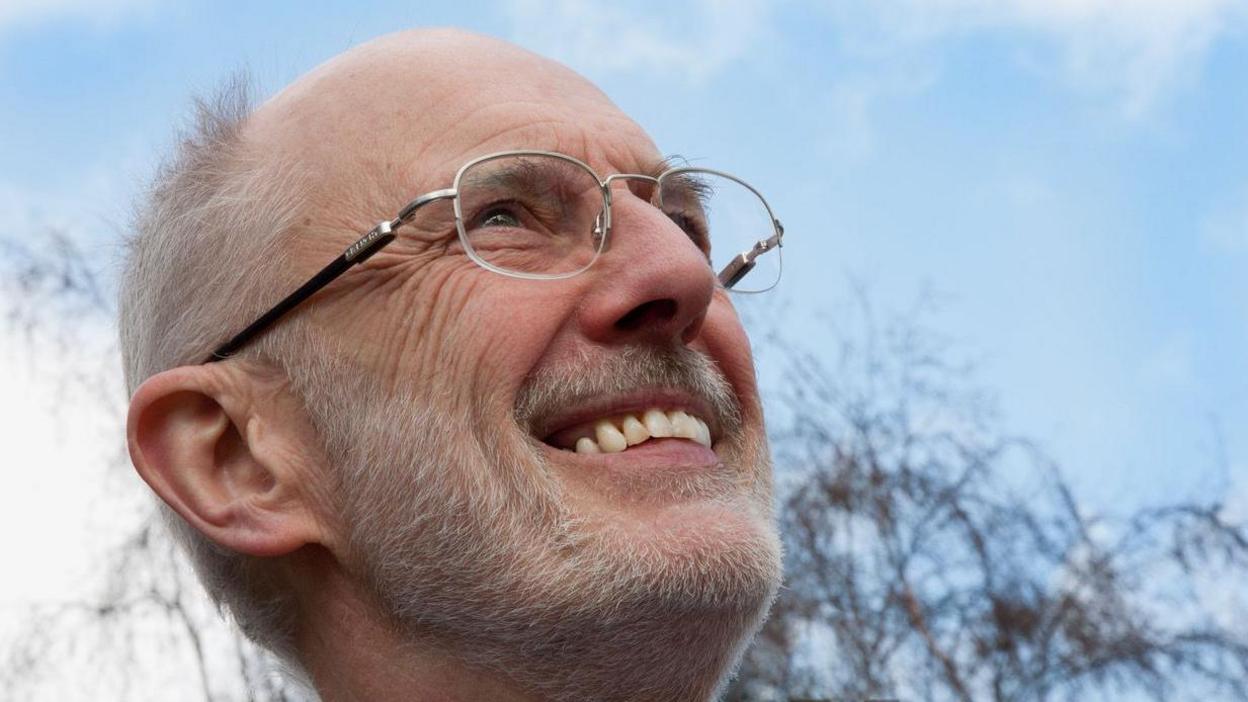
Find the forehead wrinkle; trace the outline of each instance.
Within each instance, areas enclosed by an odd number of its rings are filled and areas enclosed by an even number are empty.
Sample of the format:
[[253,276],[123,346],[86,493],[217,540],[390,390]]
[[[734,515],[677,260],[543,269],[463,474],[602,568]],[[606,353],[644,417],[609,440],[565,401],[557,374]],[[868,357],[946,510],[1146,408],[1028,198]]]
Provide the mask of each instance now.
[[[640,162],[650,162],[657,151],[642,128],[607,100],[596,100],[577,108],[566,101],[552,102],[522,101],[484,106],[456,126],[457,133],[471,135],[470,139],[451,137],[446,138],[448,148],[454,148],[464,161],[472,157],[503,150],[534,149],[554,151],[575,157],[589,164],[597,170],[610,172]],[[516,104],[528,108],[518,112]],[[461,142],[456,148],[454,141]]]
[[458,151],[461,164],[475,157],[498,151],[522,149],[533,149],[558,151],[559,131],[560,120],[553,118],[530,121],[484,135],[477,136],[473,142]]
[[653,169],[663,160],[657,154],[657,149],[647,136],[642,143],[617,143],[601,144],[597,147],[599,163],[590,161],[600,176],[605,177],[616,174],[639,174],[653,177],[659,174]]
[[[472,119],[463,122],[457,126],[457,132],[464,135],[466,143],[457,146],[457,153],[464,159],[496,151],[520,149],[538,149],[565,152],[573,156],[585,151],[586,138],[583,118],[559,105],[533,103],[535,114],[520,115],[509,105],[492,105],[477,112]],[[502,114],[507,118],[508,124],[497,124],[496,114]],[[447,138],[448,145],[453,145],[452,139]]]

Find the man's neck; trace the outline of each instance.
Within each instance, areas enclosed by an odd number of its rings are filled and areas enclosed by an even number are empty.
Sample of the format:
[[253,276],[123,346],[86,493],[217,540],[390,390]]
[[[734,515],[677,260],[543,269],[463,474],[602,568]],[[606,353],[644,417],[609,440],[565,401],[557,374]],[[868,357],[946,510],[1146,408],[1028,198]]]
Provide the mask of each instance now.
[[[575,636],[567,630],[550,638],[551,650],[517,650],[513,663],[489,669],[464,663],[473,651],[430,643],[412,642],[412,637],[396,630],[327,553],[313,565],[314,577],[304,571],[296,582],[313,583],[299,592],[305,615],[297,639],[300,660],[324,702],[374,702],[401,701],[473,702],[480,700],[527,702],[552,698],[612,700],[706,700],[713,694],[723,672],[730,667],[747,635],[752,632],[762,612],[712,611],[673,613],[660,621],[652,617],[631,621],[626,614],[611,622],[582,622]],[[571,635],[578,643],[554,646],[555,641],[568,641]]]
[[308,610],[317,613],[307,619],[309,626],[298,639],[301,658],[323,702],[386,702],[390,701],[471,702],[479,700],[496,700],[500,702],[530,702],[533,698],[524,694],[507,681],[486,671],[470,669],[444,652],[404,641],[391,628],[380,623],[375,610],[358,598],[340,575],[331,577],[332,585],[322,581],[317,602]]

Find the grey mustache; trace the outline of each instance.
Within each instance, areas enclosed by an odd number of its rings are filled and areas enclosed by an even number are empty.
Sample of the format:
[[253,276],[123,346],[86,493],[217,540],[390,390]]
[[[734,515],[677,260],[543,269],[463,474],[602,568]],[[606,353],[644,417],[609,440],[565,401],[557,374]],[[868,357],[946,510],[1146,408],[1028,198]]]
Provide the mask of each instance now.
[[542,369],[526,378],[517,396],[515,419],[520,426],[531,427],[537,419],[590,399],[606,395],[621,394],[643,388],[668,388],[682,391],[707,404],[723,431],[729,435],[736,433],[741,425],[741,409],[730,385],[716,364],[705,355],[686,347],[661,348],[633,346],[613,353],[596,356],[587,353],[573,361]]

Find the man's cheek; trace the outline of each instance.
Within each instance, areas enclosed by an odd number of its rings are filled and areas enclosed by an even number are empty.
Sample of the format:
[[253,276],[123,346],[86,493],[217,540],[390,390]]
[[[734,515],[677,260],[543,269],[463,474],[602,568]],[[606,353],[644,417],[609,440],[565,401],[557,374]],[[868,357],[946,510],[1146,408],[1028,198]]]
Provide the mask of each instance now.
[[732,386],[745,411],[758,410],[758,391],[755,369],[749,339],[734,309],[729,304],[711,304],[699,341],[711,356]]
[[547,319],[553,311],[549,300],[541,301],[526,300],[523,296],[498,295],[496,290],[494,295],[483,294],[466,305],[465,316],[466,324],[456,330],[461,336],[454,344],[471,364],[460,377],[473,396],[479,409],[510,416],[514,408],[515,394],[550,342],[554,325]]
[[459,347],[465,304],[477,286],[474,273],[480,270],[471,264],[446,259],[439,265],[425,266],[415,274],[394,278],[398,284],[385,286],[383,303],[360,308],[369,311],[355,320],[356,338],[370,357],[369,364],[390,392],[421,396],[458,372],[470,349]]
[[403,338],[391,340],[399,350],[386,366],[402,369],[396,382],[411,381],[420,385],[412,390],[419,396],[435,390],[448,407],[477,412],[488,406],[510,413],[514,400],[512,396],[545,348],[558,325],[557,305],[551,295],[557,282],[519,283],[511,286],[506,278],[485,270],[468,261],[451,259],[403,295],[408,307],[401,312],[408,332]]

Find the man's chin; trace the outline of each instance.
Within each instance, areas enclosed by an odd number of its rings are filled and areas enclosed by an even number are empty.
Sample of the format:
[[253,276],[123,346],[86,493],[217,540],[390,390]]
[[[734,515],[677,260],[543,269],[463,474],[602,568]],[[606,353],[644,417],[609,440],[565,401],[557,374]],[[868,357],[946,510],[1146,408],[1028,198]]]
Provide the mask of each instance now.
[[[683,451],[678,447],[657,445],[648,450],[643,446],[614,455],[581,457],[567,452],[545,458],[563,487],[562,503],[574,524],[570,553],[600,561],[600,567],[631,573],[635,583],[663,591],[677,585],[691,593],[700,591],[714,599],[758,598],[773,590],[779,578],[780,549],[770,506],[769,472],[765,457],[749,467],[723,461],[709,450]],[[751,592],[732,592],[735,587]]]
[[697,500],[660,507],[647,505],[633,509],[625,508],[603,515],[585,526],[602,553],[638,577],[650,580],[650,586],[663,590],[679,585],[678,590],[689,594],[700,593],[714,601],[753,600],[769,590],[779,575],[779,544],[770,520],[745,499],[730,500]]

